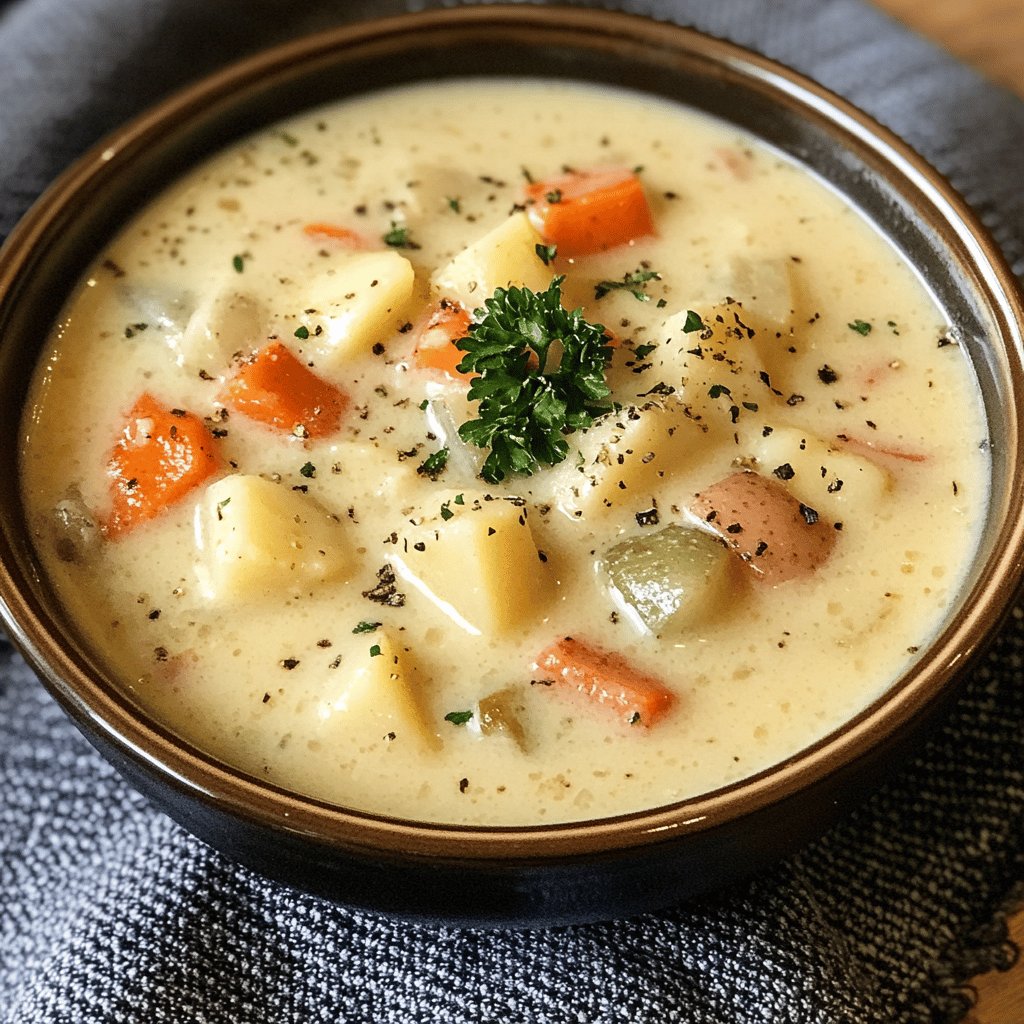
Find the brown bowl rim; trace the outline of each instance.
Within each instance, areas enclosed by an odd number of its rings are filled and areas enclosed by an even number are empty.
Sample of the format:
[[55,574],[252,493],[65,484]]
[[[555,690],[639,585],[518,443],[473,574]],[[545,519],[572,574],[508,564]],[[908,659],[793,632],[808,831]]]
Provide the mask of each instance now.
[[[78,652],[70,651],[8,565],[0,565],[0,606],[11,634],[57,699],[86,730],[95,730],[120,753],[158,773],[172,787],[241,819],[341,849],[476,861],[515,860],[534,862],[648,846],[702,832],[769,808],[871,753],[881,738],[907,729],[948,689],[956,673],[976,655],[1016,596],[1024,568],[1021,428],[1015,408],[1008,410],[1012,448],[1008,454],[1009,496],[999,534],[966,602],[930,648],[927,666],[910,670],[866,709],[836,730],[775,766],[709,793],[661,807],[600,819],[534,826],[471,826],[409,821],[348,809],[270,785],[199,751],[141,712],[111,682],[94,678],[95,667]],[[834,126],[835,134],[898,177],[933,215],[928,221],[940,231],[954,253],[976,266],[998,326],[1015,391],[1024,395],[1021,361],[1024,297],[997,244],[946,179],[898,137],[845,100],[796,71],[738,45],[683,26],[623,12],[587,8],[501,4],[425,11],[325,30],[254,54],[171,95],[98,143],[61,175],[13,230],[0,254],[0,302],[9,302],[29,254],[46,239],[55,222],[94,181],[130,171],[132,156],[170,125],[181,125],[211,104],[234,101],[246,88],[283,74],[295,61],[342,61],[351,50],[447,29],[565,38],[572,46],[594,48],[611,39],[678,53],[733,69],[771,89],[778,98]]]

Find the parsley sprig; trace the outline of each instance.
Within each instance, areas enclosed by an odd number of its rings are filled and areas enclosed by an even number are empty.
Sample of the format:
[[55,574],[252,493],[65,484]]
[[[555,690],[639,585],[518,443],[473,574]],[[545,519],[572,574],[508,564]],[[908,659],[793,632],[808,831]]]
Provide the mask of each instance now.
[[565,459],[569,449],[564,436],[586,428],[612,407],[600,403],[611,394],[604,375],[611,352],[605,326],[586,322],[580,309],[566,311],[561,302],[561,276],[557,276],[543,293],[520,287],[500,288],[474,314],[468,337],[458,342],[466,354],[458,366],[459,372],[475,374],[467,397],[478,402],[478,418],[461,424],[458,435],[467,443],[490,450],[480,472],[484,480],[495,484],[510,474],[530,475],[542,465],[555,465]]

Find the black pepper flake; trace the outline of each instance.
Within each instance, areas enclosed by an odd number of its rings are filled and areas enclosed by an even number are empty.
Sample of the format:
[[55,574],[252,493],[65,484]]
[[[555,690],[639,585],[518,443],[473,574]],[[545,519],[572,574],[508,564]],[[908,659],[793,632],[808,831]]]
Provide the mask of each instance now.
[[469,786],[469,779],[465,777],[459,780],[459,789],[460,793],[465,793]]
[[773,471],[773,475],[780,479],[785,481],[790,480],[795,476],[795,472],[791,464],[787,462],[777,467]]
[[762,540],[758,542],[754,552],[754,555],[758,557],[763,556],[768,549],[768,543]]
[[805,401],[804,396],[795,393],[790,395],[786,402],[787,406],[795,406]]
[[372,350],[373,354],[379,356],[385,353],[385,346],[381,342],[377,342],[372,346]]
[[942,348],[950,346],[956,344],[950,338],[943,336],[938,339],[937,344],[937,348]]
[[160,609],[154,609],[149,612],[148,617],[149,620],[152,621],[158,620],[161,614]]
[[262,698],[262,703],[267,704],[271,699],[271,695],[269,692],[265,692]]
[[289,671],[293,670],[300,663],[298,658],[284,658],[278,664],[283,668]]
[[659,514],[656,503],[649,509],[635,513],[635,518],[638,525],[642,527],[657,525],[659,522]]
[[332,647],[332,640],[324,638],[317,641],[317,647],[324,649]]
[[799,510],[807,525],[813,525],[819,521],[819,513],[813,508],[802,503],[800,503]]
[[743,528],[741,524],[737,523],[731,523],[726,528],[726,532],[733,535],[738,534],[743,532]]
[[364,598],[389,607],[400,607],[404,606],[406,599],[405,595],[397,591],[395,574],[391,565],[386,563],[377,572],[377,583],[370,589],[361,593]]
[[826,489],[829,494],[838,493],[844,485],[844,481],[837,478],[828,484]]
[[169,655],[169,653],[166,647],[162,646],[158,646],[154,648],[154,657],[157,662],[167,662]]
[[838,379],[838,374],[829,366],[825,363],[817,372],[817,376],[822,383],[829,385],[835,383]]

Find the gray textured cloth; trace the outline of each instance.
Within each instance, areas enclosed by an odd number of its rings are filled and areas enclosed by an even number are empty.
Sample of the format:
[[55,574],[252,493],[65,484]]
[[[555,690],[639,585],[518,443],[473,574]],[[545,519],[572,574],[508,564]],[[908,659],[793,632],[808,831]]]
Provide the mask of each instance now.
[[[493,933],[413,927],[339,909],[271,884],[203,847],[129,790],[77,734],[13,652],[0,643],[0,1022],[440,1022],[887,1022],[955,1021],[967,1008],[966,976],[1009,960],[1001,914],[1021,878],[1024,843],[1024,615],[1012,617],[945,726],[917,759],[826,837],[755,881],[669,912],[628,921],[547,932]],[[263,44],[362,13],[398,10],[403,5],[282,0],[16,0],[0,6],[0,227],[5,233],[50,177],[103,132],[183,81]],[[857,0],[652,0],[627,6],[733,38],[812,74],[893,127],[950,176],[984,218],[1021,274],[1024,263],[1024,106]]]

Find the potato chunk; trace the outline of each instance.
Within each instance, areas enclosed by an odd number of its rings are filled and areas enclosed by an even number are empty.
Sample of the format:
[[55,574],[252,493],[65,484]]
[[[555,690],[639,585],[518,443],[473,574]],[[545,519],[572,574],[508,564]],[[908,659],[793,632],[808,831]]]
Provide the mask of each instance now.
[[827,559],[835,543],[837,534],[831,523],[819,520],[818,513],[791,495],[780,482],[751,472],[737,472],[719,481],[698,494],[691,506],[692,512],[715,530],[749,567],[756,576],[772,583],[780,583],[812,573]]
[[808,432],[794,427],[776,427],[769,435],[757,438],[754,443],[754,453],[764,474],[772,474],[784,482],[791,493],[830,520],[838,521],[853,515],[869,519],[884,503],[892,481],[885,469],[861,455],[830,444]]
[[504,633],[535,613],[547,601],[553,584],[531,534],[525,505],[520,500],[469,494],[438,496],[437,513],[398,532],[398,539],[391,557],[402,575],[469,634],[489,636]]
[[659,636],[675,635],[721,611],[729,596],[732,557],[721,540],[704,531],[672,524],[661,530],[628,538],[609,548],[602,561],[605,571],[627,614],[641,627]]
[[196,536],[202,552],[197,569],[205,595],[214,600],[258,599],[280,594],[283,587],[294,586],[306,587],[344,576],[350,567],[350,555],[340,523],[309,497],[258,476],[235,475],[223,478],[208,487],[196,511]]
[[401,324],[404,311],[413,291],[414,271],[409,261],[393,250],[351,254],[332,268],[318,275],[308,283],[305,303],[313,312],[304,314],[302,320],[323,359],[336,368],[346,361],[369,351],[375,342],[390,335]]
[[320,704],[321,734],[328,733],[350,746],[365,748],[384,744],[409,745],[428,750],[437,749],[440,745],[437,735],[430,730],[415,671],[407,653],[387,630],[379,630],[363,637],[363,645],[343,656],[344,673],[337,675],[341,682],[340,689]]
[[650,503],[652,494],[664,479],[703,447],[702,428],[674,398],[627,407],[606,417],[585,433],[578,435],[579,457],[569,456],[555,477],[554,498],[562,512],[572,518],[590,519],[618,509],[639,507]]
[[432,283],[438,294],[457,300],[469,310],[479,306],[499,287],[519,286],[542,292],[549,286],[553,273],[537,255],[536,246],[543,240],[530,223],[525,213],[518,212],[453,258],[449,263],[434,274]]

